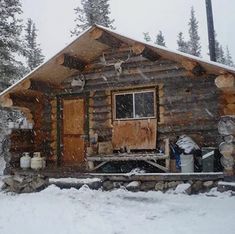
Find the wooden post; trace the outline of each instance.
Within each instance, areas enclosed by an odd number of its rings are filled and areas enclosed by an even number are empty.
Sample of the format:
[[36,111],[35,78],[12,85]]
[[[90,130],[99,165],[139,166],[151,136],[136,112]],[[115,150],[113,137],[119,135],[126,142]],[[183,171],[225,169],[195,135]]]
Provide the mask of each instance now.
[[169,138],[167,138],[163,141],[165,141],[165,155],[169,157],[165,160],[165,165],[166,163],[165,167],[169,170],[167,171],[170,171],[170,147],[169,143],[170,145]]
[[61,101],[60,97],[57,97],[56,99],[57,115],[57,165],[60,165],[61,161]]

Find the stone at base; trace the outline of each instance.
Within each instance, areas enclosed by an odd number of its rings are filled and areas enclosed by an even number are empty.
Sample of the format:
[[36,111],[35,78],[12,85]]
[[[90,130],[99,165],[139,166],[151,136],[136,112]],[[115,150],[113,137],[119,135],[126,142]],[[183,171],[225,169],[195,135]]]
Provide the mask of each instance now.
[[151,182],[143,182],[140,187],[141,192],[142,191],[146,191],[153,190],[155,189],[156,182],[155,182],[149,181]]
[[134,181],[130,182],[130,183],[126,185],[126,189],[129,191],[136,192],[140,190],[141,182],[139,181]]
[[108,181],[104,181],[103,184],[103,188],[106,192],[107,191],[114,189],[114,185],[111,181],[107,180]]
[[155,186],[155,190],[157,191],[159,191],[163,192],[165,188],[165,183],[161,181],[162,182],[158,182]]

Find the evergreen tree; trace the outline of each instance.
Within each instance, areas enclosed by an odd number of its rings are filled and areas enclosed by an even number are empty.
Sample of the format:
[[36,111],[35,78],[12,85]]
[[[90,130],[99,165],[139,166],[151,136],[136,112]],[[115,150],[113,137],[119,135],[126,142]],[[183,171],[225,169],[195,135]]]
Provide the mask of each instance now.
[[109,0],[82,0],[81,3],[81,7],[77,7],[75,10],[76,17],[75,20],[76,24],[75,29],[70,33],[73,35],[77,35],[88,28],[89,27],[95,24],[101,25],[107,27],[114,29],[112,25],[114,21],[115,20],[111,20],[109,16],[110,14],[110,7]]
[[228,47],[227,45],[226,49],[225,64],[229,66],[234,66],[233,60]]
[[189,53],[195,56],[201,57],[201,51],[200,38],[198,32],[198,22],[195,16],[195,12],[193,6],[191,9],[191,15],[189,23],[188,22],[189,28],[189,38],[190,38],[188,43],[189,49]]
[[215,48],[216,60],[219,64],[220,63],[230,66],[234,66],[234,65],[230,52],[227,45],[226,49],[226,54],[224,51],[223,47],[219,42],[217,38],[217,34],[215,32]]
[[145,32],[143,33],[144,37],[144,40],[147,42],[151,42],[151,40],[152,40],[150,35],[149,32]]
[[166,46],[165,39],[161,30],[160,30],[157,36],[156,35],[156,39],[155,44],[162,46],[166,47],[164,46]]
[[183,34],[181,31],[178,35],[177,46],[178,44],[178,50],[185,53],[189,53],[189,49],[188,44],[184,39]]
[[35,24],[36,23],[33,23],[32,19],[28,19],[27,24],[25,30],[25,55],[27,62],[28,67],[30,71],[34,69],[34,68],[38,66],[44,61],[44,57],[40,48],[40,46],[41,45],[37,44],[36,38],[37,40],[37,35],[36,31],[37,31]]
[[219,42],[217,38],[217,35],[215,31],[215,48],[216,62],[224,64],[225,62],[224,51],[222,46]]
[[18,0],[1,0],[0,3],[0,80],[12,81],[11,82],[18,79],[24,75],[25,71],[23,64],[18,60],[16,55],[22,55],[22,47],[20,39],[20,35],[22,30],[22,22],[19,18],[20,14],[22,13],[20,1]]
[[215,32],[215,49],[216,61],[219,62],[220,60],[220,56],[221,58],[220,53],[220,44],[218,40],[217,39],[217,35]]
[[225,64],[225,62],[226,64],[224,51],[222,45],[220,45],[219,48],[218,52],[218,56],[216,56],[217,58],[216,57],[217,60],[216,61],[222,64]]

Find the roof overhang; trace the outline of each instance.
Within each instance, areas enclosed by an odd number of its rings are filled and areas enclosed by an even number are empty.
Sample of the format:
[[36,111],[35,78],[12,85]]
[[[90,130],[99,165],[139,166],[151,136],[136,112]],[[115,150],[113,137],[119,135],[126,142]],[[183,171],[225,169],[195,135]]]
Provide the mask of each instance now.
[[[200,58],[176,51],[170,50],[164,47],[159,46],[130,38],[110,29],[98,25],[94,25],[85,31],[76,39],[50,59],[32,71],[20,80],[11,86],[0,94],[0,103],[7,98],[10,94],[29,89],[33,82],[43,82],[53,87],[57,87],[67,78],[75,74],[80,70],[86,69],[87,65],[93,61],[98,57],[106,50],[112,47],[119,47],[123,44],[129,45],[136,54],[141,54],[153,59],[157,56],[179,62],[187,69],[192,69],[200,67],[209,74],[219,75],[224,74],[235,75],[235,69],[224,65],[209,61]],[[72,66],[66,66],[66,60],[71,61]]]

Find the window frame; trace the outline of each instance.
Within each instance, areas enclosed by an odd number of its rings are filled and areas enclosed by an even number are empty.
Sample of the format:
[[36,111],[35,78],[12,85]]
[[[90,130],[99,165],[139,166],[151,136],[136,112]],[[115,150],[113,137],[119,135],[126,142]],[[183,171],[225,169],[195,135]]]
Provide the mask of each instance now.
[[[140,90],[136,90],[122,91],[113,93],[113,120],[116,121],[128,121],[137,120],[152,119],[156,119],[157,115],[156,110],[157,110],[156,103],[156,89],[152,89],[154,88],[150,89]],[[137,93],[153,93],[153,98],[154,104],[153,102],[154,108],[154,115],[150,117],[144,117],[136,118],[135,103],[135,94],[139,94]],[[116,105],[116,96],[124,95],[128,95],[126,94],[132,94],[133,100],[133,118],[117,118]]]

